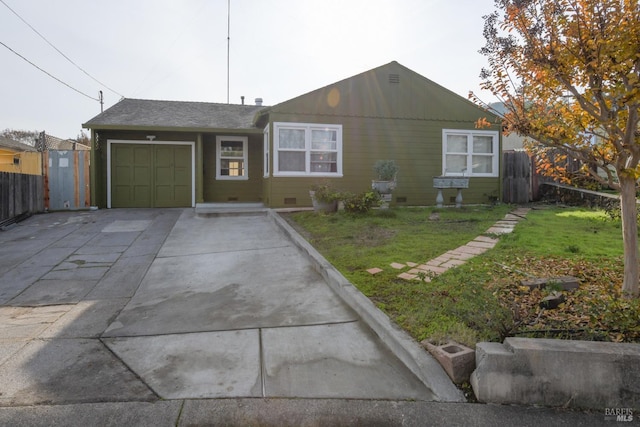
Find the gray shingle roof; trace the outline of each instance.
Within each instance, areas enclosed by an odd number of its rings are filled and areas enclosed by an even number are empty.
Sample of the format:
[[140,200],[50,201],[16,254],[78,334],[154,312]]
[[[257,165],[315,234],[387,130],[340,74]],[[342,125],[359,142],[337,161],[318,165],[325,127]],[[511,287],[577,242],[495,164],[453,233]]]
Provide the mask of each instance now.
[[107,128],[143,128],[147,129],[156,128],[207,129],[255,129],[253,123],[254,115],[264,106],[193,102],[131,99],[125,98],[102,113],[96,116],[84,124],[83,127],[96,129]]
[[35,147],[4,137],[0,137],[0,147],[11,149],[17,151],[28,151],[33,152],[37,151]]

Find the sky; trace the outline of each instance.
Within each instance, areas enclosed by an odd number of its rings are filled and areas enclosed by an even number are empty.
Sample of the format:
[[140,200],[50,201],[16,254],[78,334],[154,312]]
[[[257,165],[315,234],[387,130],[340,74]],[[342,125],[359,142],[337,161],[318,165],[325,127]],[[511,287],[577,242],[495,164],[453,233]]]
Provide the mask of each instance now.
[[477,52],[483,45],[483,16],[493,12],[493,0],[87,0],[0,0],[0,129],[38,130],[62,138],[76,138],[82,130],[81,125],[100,113],[99,90],[103,91],[104,110],[124,98],[194,101],[240,104],[243,95],[247,104],[253,104],[256,98],[263,98],[265,105],[273,105],[393,61],[401,64],[464,97],[472,90],[486,101],[492,101],[491,95],[480,90],[480,72],[487,60]]

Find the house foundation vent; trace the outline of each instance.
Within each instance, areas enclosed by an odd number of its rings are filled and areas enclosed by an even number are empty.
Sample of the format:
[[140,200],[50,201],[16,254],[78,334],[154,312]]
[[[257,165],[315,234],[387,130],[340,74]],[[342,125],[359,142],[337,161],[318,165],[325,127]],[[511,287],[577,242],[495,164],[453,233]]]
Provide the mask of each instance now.
[[238,197],[228,197],[227,201],[230,202],[236,202],[238,201]]
[[399,203],[406,203],[407,201],[407,197],[396,197],[396,202]]
[[399,84],[400,82],[400,75],[398,74],[389,74],[389,83],[395,84]]
[[296,205],[297,203],[297,199],[293,197],[289,198],[284,198],[284,204],[287,205]]

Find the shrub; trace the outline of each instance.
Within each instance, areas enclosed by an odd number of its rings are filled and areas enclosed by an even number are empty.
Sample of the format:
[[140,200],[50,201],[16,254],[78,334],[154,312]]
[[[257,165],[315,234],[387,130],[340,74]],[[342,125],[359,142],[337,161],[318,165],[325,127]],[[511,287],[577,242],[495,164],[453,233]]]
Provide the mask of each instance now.
[[380,199],[378,193],[371,191],[368,191],[357,194],[353,194],[349,193],[343,195],[344,208],[346,212],[353,213],[364,213],[368,212],[371,208],[378,205]]
[[341,193],[328,184],[325,183],[321,184],[315,184],[310,187],[310,191],[313,192],[312,197],[318,201],[324,203],[330,203],[341,199]]
[[395,180],[398,170],[399,169],[394,160],[377,160],[374,165],[374,174],[377,180],[382,181],[391,181]]

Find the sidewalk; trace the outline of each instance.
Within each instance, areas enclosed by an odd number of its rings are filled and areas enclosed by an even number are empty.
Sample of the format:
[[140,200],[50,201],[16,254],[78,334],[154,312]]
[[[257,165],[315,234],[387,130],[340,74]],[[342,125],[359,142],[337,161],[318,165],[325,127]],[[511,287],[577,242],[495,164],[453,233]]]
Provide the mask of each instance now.
[[132,426],[164,427],[223,426],[323,427],[330,426],[393,426],[414,427],[437,426],[493,427],[498,426],[530,427],[549,426],[583,427],[613,426],[619,423],[605,421],[604,413],[571,411],[558,409],[462,403],[444,403],[405,401],[330,399],[268,399],[230,399],[180,400],[159,401],[154,403],[129,402],[0,408],[0,425],[16,427],[23,426],[41,427]]

